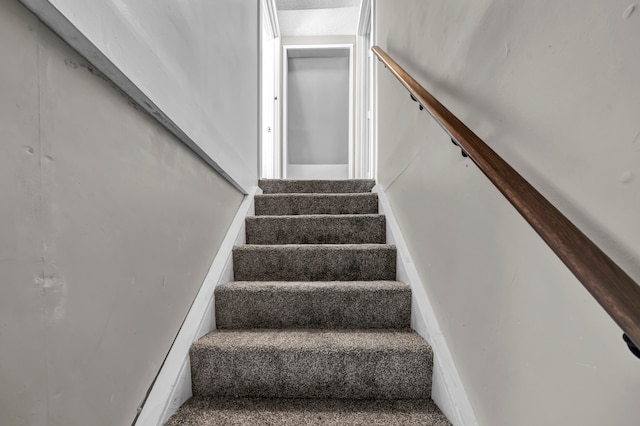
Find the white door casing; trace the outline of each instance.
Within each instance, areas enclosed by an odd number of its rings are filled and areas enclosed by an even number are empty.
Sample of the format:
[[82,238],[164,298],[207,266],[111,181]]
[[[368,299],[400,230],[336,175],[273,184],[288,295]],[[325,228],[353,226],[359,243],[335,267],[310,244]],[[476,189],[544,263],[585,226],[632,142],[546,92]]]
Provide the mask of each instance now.
[[278,70],[280,43],[277,15],[274,0],[261,0],[261,37],[260,72],[261,80],[260,97],[261,101],[260,108],[260,169],[259,178],[275,178],[280,177],[279,160],[278,122],[279,118],[279,102],[278,98],[279,88],[279,68]]

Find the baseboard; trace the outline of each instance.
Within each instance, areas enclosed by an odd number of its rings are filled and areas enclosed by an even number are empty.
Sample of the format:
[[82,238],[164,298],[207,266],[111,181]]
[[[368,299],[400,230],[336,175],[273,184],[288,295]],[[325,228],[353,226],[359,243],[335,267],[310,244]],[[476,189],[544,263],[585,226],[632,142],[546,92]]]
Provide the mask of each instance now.
[[339,179],[349,179],[349,164],[287,164],[287,179],[300,179],[304,180],[309,179],[328,179],[332,180]]
[[412,315],[411,322],[413,329],[432,345],[435,356],[432,398],[454,426],[478,426],[478,422],[465,390],[446,341],[421,279],[414,264],[398,223],[395,217],[390,203],[381,185],[376,185],[372,191],[378,194],[380,213],[385,215],[387,226],[387,242],[396,246],[398,254],[397,275],[397,280],[410,284],[412,291]]
[[245,198],[238,210],[214,260],[177,336],[158,375],[135,423],[136,426],[157,426],[165,423],[176,410],[192,396],[189,354],[189,350],[193,342],[202,336],[215,329],[214,291],[217,286],[233,280],[232,253],[233,246],[243,245],[245,241],[245,218],[254,214],[254,196],[262,192],[258,187],[254,187]]

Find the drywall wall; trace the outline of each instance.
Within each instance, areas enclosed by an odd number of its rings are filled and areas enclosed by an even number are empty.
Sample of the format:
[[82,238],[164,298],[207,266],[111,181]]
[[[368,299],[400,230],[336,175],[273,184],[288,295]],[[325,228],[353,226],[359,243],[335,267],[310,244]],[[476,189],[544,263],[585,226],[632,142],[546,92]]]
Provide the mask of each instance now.
[[167,354],[242,199],[242,194],[149,116],[134,105],[96,71],[16,1],[0,0],[0,55],[6,59],[0,66],[0,195],[0,353],[0,424],[10,426],[31,425],[130,425]]
[[302,57],[288,57],[288,74],[287,95],[288,121],[287,119],[288,164],[347,164],[349,160],[348,156],[349,140],[349,56],[319,57]]
[[281,37],[282,45],[314,45],[318,44],[322,45],[335,44],[355,44],[355,36],[351,35],[333,35],[331,36],[299,36]]
[[276,0],[276,3],[278,10],[289,10],[312,9],[325,9],[330,8],[353,7],[358,6],[361,0]]
[[283,37],[302,36],[322,36],[345,35],[355,35],[359,16],[359,7],[355,6],[348,7],[310,9],[288,10],[278,10],[278,18],[280,26],[280,33]]
[[[388,196],[437,315],[480,425],[493,426],[563,424],[632,426],[637,424],[640,412],[635,396],[640,392],[638,365],[621,340],[621,331],[531,229],[469,160],[463,158],[444,132],[410,100],[407,91],[378,62],[377,69],[377,126],[379,150],[379,179]],[[380,45],[568,216],[629,273],[640,282],[640,142],[637,116],[640,109],[640,59],[636,53],[640,30],[640,13],[627,1],[586,0],[577,4],[545,0],[537,2],[407,0],[400,9],[396,1],[378,0],[375,9],[375,44]]]
[[[161,113],[181,131],[219,167],[221,171],[246,192],[257,180],[258,157],[259,101],[258,93],[259,75],[259,2],[255,0],[229,0],[177,2],[173,0],[140,0],[133,2],[118,0],[91,1],[81,0],[21,0],[40,15],[51,28],[70,37],[69,42],[74,45],[79,37],[85,37],[89,43],[139,89]],[[86,58],[100,57],[87,48]],[[82,36],[69,32],[69,25],[78,29]],[[55,12],[60,12],[64,17],[58,17]]]

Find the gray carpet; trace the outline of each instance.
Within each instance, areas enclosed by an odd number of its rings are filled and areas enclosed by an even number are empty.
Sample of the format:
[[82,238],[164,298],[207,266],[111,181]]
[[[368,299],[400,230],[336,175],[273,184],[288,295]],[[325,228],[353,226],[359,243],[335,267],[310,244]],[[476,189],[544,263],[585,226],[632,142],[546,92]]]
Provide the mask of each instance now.
[[345,215],[317,215],[257,216],[246,218],[246,244],[384,244],[386,239],[386,221],[384,215],[367,214]]
[[256,426],[268,425],[273,426],[445,426],[450,426],[449,422],[432,401],[427,399],[415,400],[359,400],[341,399],[337,400],[321,399],[287,399],[281,398],[267,399],[194,397],[183,406],[180,411],[166,425],[171,426]]
[[333,282],[233,282],[216,287],[215,298],[216,325],[218,329],[248,329],[255,328],[270,329],[285,328],[350,329],[409,328],[411,311],[411,291],[408,285],[393,281],[359,281]]
[[194,344],[190,353],[191,361],[193,394],[203,396],[273,397],[299,398],[402,399],[426,398],[430,397],[432,352],[428,344],[414,332],[406,330],[307,330],[284,329],[280,330],[221,330],[207,335]]
[[363,193],[370,192],[375,184],[375,180],[363,179],[337,180],[299,180],[261,179],[258,184],[265,194],[280,193]]
[[378,198],[377,194],[370,193],[358,194],[305,194],[298,193],[294,194],[270,194],[256,195],[255,200],[255,216],[270,215],[305,215],[328,214],[332,215],[343,214],[378,214]]
[[378,215],[378,196],[369,192],[375,183],[370,180],[321,181],[260,180],[260,185],[266,194],[255,197],[255,217],[246,220],[247,245],[233,249],[233,266],[235,281],[218,287],[215,293],[215,315],[218,329],[195,342],[190,351],[193,397],[169,421],[168,425],[404,425],[444,426],[450,424],[430,399],[433,358],[431,347],[410,328],[411,292],[408,285],[396,281],[396,247],[386,244],[385,217]]
[[248,245],[234,248],[233,253],[234,279],[238,281],[349,281],[396,280],[396,247],[391,245],[374,244],[310,245]]

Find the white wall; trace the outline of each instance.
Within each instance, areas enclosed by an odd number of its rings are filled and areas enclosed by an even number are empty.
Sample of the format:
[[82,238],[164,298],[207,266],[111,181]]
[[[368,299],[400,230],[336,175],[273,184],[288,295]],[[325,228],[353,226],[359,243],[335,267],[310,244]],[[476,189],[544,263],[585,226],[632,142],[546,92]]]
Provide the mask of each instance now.
[[240,187],[246,190],[256,184],[258,159],[258,137],[259,29],[258,0],[198,0],[186,2],[177,2],[173,0],[138,0],[134,2],[121,0],[21,0],[36,11],[51,27],[64,33],[69,24],[55,17],[52,8],[57,9],[74,26],[161,110],[174,123]]
[[339,8],[317,9],[285,10],[278,10],[278,16],[281,34],[284,37],[297,36],[320,36],[343,35],[355,35],[359,16],[359,7],[343,7]]
[[244,196],[145,112],[141,110],[15,0],[0,0],[0,55],[5,59],[0,66],[0,196],[0,420],[2,426],[130,425],[163,362]]
[[[471,162],[462,158],[445,133],[414,102],[390,73],[377,64],[379,180],[386,190],[439,319],[481,426],[564,424],[633,426],[640,417],[638,360],[632,357],[621,340],[621,331],[538,237]],[[636,53],[640,30],[638,9],[629,15],[629,2],[589,0],[577,4],[553,1],[526,2],[487,0],[476,2],[407,0],[401,9],[395,0],[379,0],[376,4],[376,43],[382,47],[568,216],[632,276],[640,282],[640,151],[638,115],[640,108],[640,58]]]
[[348,164],[349,144],[349,56],[337,56],[335,57],[288,57],[288,83],[287,88],[288,128],[288,164]]

